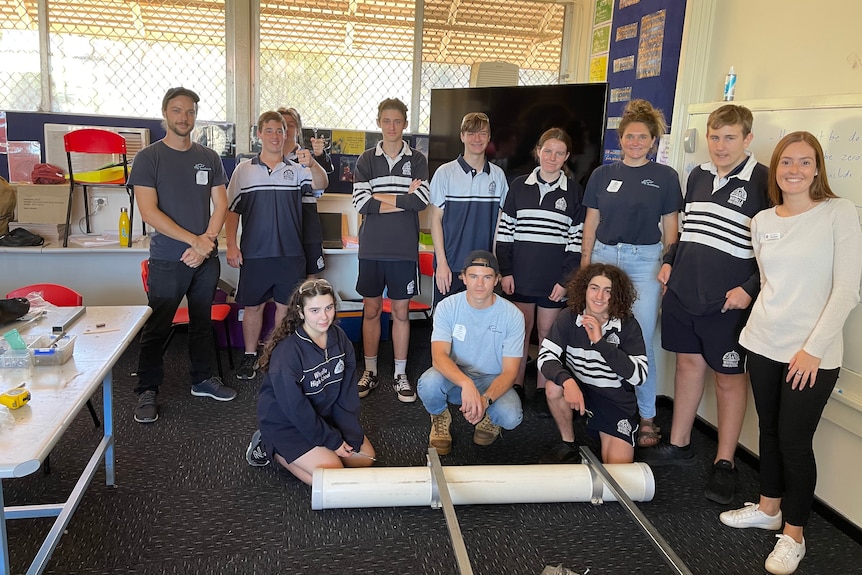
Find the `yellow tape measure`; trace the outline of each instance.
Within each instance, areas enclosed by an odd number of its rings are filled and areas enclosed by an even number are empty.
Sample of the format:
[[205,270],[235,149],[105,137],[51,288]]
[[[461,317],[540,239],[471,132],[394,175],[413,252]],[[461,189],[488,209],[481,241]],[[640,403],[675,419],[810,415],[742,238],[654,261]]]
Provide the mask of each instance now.
[[0,394],[0,405],[4,405],[11,410],[17,409],[23,406],[30,401],[31,395],[29,390],[21,388],[16,388]]

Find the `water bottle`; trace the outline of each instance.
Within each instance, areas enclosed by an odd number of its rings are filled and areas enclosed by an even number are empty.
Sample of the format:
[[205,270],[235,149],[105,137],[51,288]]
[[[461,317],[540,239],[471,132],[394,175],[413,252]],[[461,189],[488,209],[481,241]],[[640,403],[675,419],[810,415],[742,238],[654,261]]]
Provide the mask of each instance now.
[[729,71],[726,77],[724,88],[724,101],[733,101],[735,93],[735,88],[737,77],[733,66],[731,66]]
[[131,227],[130,220],[127,208],[120,208],[119,227],[119,242],[121,247],[129,247],[130,243]]

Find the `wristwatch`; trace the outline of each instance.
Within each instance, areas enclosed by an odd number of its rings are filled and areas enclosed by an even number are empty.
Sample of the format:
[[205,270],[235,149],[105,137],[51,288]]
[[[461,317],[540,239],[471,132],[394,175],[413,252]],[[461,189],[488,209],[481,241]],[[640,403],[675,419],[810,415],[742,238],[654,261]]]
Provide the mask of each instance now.
[[493,404],[493,400],[488,396],[484,394],[481,397],[485,399],[487,403],[487,407],[489,407]]

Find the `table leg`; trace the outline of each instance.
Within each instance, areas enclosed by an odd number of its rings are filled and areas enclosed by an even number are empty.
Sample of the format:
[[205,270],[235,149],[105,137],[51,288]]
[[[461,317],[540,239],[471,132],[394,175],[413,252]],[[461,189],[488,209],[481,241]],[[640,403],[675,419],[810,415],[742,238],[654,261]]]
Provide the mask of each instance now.
[[0,566],[4,575],[11,573],[10,568],[8,548],[7,537],[6,520],[4,508],[4,504],[2,484],[2,480],[0,480]]
[[112,372],[109,372],[103,380],[103,407],[104,429],[104,437],[108,439],[108,443],[105,456],[106,485],[115,486],[115,463],[114,440],[113,417],[113,393]]

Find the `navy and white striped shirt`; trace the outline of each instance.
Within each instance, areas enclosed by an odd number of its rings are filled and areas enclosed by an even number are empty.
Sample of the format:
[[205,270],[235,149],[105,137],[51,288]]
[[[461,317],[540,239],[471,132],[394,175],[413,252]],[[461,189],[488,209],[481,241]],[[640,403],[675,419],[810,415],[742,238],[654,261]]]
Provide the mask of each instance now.
[[285,159],[271,171],[258,157],[238,164],[228,186],[228,202],[230,210],[241,215],[242,229],[240,248],[245,259],[304,256],[303,239],[302,193],[311,191],[311,171],[293,160]]
[[[394,159],[388,158],[383,151],[381,140],[376,147],[367,150],[357,159],[352,198],[354,206],[364,217],[359,232],[359,259],[418,261],[419,222],[418,213],[426,208],[429,201],[428,164],[424,155],[404,143],[400,155]],[[399,194],[395,205],[404,211],[398,212],[380,213],[381,202],[371,197],[375,193]],[[423,180],[420,187],[412,193],[408,192],[413,179]]]
[[550,295],[555,283],[564,286],[569,276],[579,268],[585,210],[581,203],[583,192],[579,185],[562,173],[557,181],[550,183],[541,181],[538,166],[531,174],[517,178],[512,183],[503,208],[496,236],[496,253],[503,276],[514,275],[515,292],[522,295],[542,297]]
[[542,341],[538,357],[538,367],[546,377],[561,387],[567,379],[572,378],[580,385],[588,385],[599,388],[628,388],[641,385],[647,379],[648,367],[644,341],[640,326],[634,317],[622,320],[612,319],[602,326],[602,338],[593,345],[581,323],[581,314],[574,314],[568,307],[559,314],[547,337]]
[[769,206],[767,187],[768,170],[751,155],[739,167],[723,178],[719,178],[714,165],[709,161],[692,170],[687,183],[682,231],[679,241],[670,247],[663,261],[673,266],[667,287],[678,297],[687,312],[697,315],[719,312],[724,305],[727,291],[740,285],[753,298],[759,293],[760,278],[753,251],[750,227],[753,216]]

